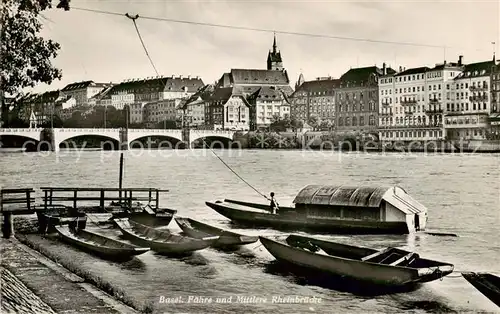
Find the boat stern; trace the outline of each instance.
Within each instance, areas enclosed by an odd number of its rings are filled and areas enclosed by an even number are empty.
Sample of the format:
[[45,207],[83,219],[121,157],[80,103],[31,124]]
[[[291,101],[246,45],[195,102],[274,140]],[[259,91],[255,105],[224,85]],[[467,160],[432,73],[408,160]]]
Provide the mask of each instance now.
[[444,277],[452,273],[454,269],[454,265],[448,264],[438,266],[418,269],[418,276],[421,278],[417,281],[421,283],[428,282],[443,278]]

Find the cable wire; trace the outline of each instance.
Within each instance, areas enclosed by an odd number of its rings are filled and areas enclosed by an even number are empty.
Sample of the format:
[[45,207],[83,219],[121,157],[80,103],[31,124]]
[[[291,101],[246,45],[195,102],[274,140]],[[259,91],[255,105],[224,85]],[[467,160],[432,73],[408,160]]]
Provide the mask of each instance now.
[[[264,32],[310,37],[324,38],[362,42],[377,43],[398,45],[413,46],[436,48],[453,48],[442,45],[424,44],[408,42],[388,41],[372,39],[339,36],[331,35],[296,32],[281,30],[273,30],[261,28],[256,28],[221,24],[213,23],[199,22],[184,20],[165,18],[146,16],[141,16],[141,18],[145,19],[168,22],[186,24],[204,26],[223,28],[242,30]],[[83,11],[119,16],[123,16],[123,14],[115,12],[93,9],[82,8],[76,7],[72,7],[72,9]]]
[[143,48],[157,76],[159,76],[159,73],[156,68],[151,58],[145,45],[139,30],[138,27],[136,23],[136,19],[140,17],[139,16],[138,14],[134,17],[130,16],[127,12],[125,15],[125,16],[133,21],[134,26]]
[[[259,191],[253,186],[243,178],[230,167],[221,157],[217,155],[213,149],[207,144],[203,137],[201,137],[201,139],[206,147],[223,163],[227,168],[241,180],[245,183],[256,192],[263,197],[268,200],[270,199],[264,194]],[[193,131],[197,133],[198,133],[199,136],[200,134],[194,130]]]

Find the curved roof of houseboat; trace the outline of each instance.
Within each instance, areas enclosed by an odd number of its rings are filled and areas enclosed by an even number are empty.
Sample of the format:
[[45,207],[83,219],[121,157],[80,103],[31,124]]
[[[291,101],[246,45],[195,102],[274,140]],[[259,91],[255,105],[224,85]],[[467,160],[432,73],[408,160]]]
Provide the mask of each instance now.
[[307,185],[297,194],[293,202],[296,204],[310,204],[336,206],[379,208],[382,202],[385,201],[407,214],[414,214],[427,212],[427,208],[408,195],[405,190],[397,186],[349,186],[341,185],[337,186],[319,185]]

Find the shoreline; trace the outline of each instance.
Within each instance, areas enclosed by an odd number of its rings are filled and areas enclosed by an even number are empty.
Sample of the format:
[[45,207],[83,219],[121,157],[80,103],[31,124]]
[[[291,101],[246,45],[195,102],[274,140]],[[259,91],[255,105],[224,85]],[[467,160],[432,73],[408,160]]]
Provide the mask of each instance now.
[[[88,305],[100,313],[127,313],[132,314],[153,312],[153,305],[148,303],[140,303],[127,296],[121,288],[115,286],[69,259],[52,253],[46,242],[51,239],[38,234],[37,217],[16,217],[14,223],[16,234],[9,239],[1,238],[3,258],[0,263],[3,278],[3,269],[7,270],[23,284],[36,297],[28,297],[32,299],[41,299],[40,308],[44,304],[56,312],[61,311],[53,307],[68,308],[63,312],[72,313],[77,313],[79,309],[74,309],[72,304],[61,304],[61,301],[53,301],[59,299],[58,294],[64,293],[47,289],[36,289],[37,283],[32,284],[33,279],[29,274],[25,276],[22,272],[29,266],[31,270],[37,264],[37,269],[45,269],[41,275],[56,283],[53,287],[64,286],[75,294],[79,294],[84,296],[83,300],[78,299],[86,306]],[[23,264],[29,265],[23,268],[18,266]],[[12,267],[12,260],[16,261]]]

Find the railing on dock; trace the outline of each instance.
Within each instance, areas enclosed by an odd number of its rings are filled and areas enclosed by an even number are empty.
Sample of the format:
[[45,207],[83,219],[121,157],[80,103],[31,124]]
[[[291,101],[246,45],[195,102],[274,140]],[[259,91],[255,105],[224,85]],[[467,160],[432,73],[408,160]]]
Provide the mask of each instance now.
[[42,198],[44,209],[63,203],[71,203],[71,207],[75,209],[79,208],[82,202],[98,202],[98,207],[104,210],[106,206],[106,202],[116,202],[126,207],[132,207],[134,202],[146,202],[151,208],[159,210],[159,203],[160,193],[168,192],[168,190],[164,190],[153,188],[86,188],[64,187],[40,187],[44,195]]
[[32,214],[35,212],[34,208],[35,198],[31,196],[34,192],[33,188],[18,188],[14,189],[0,189],[0,212],[3,216],[2,232],[4,237],[9,238],[13,233],[13,215]]

